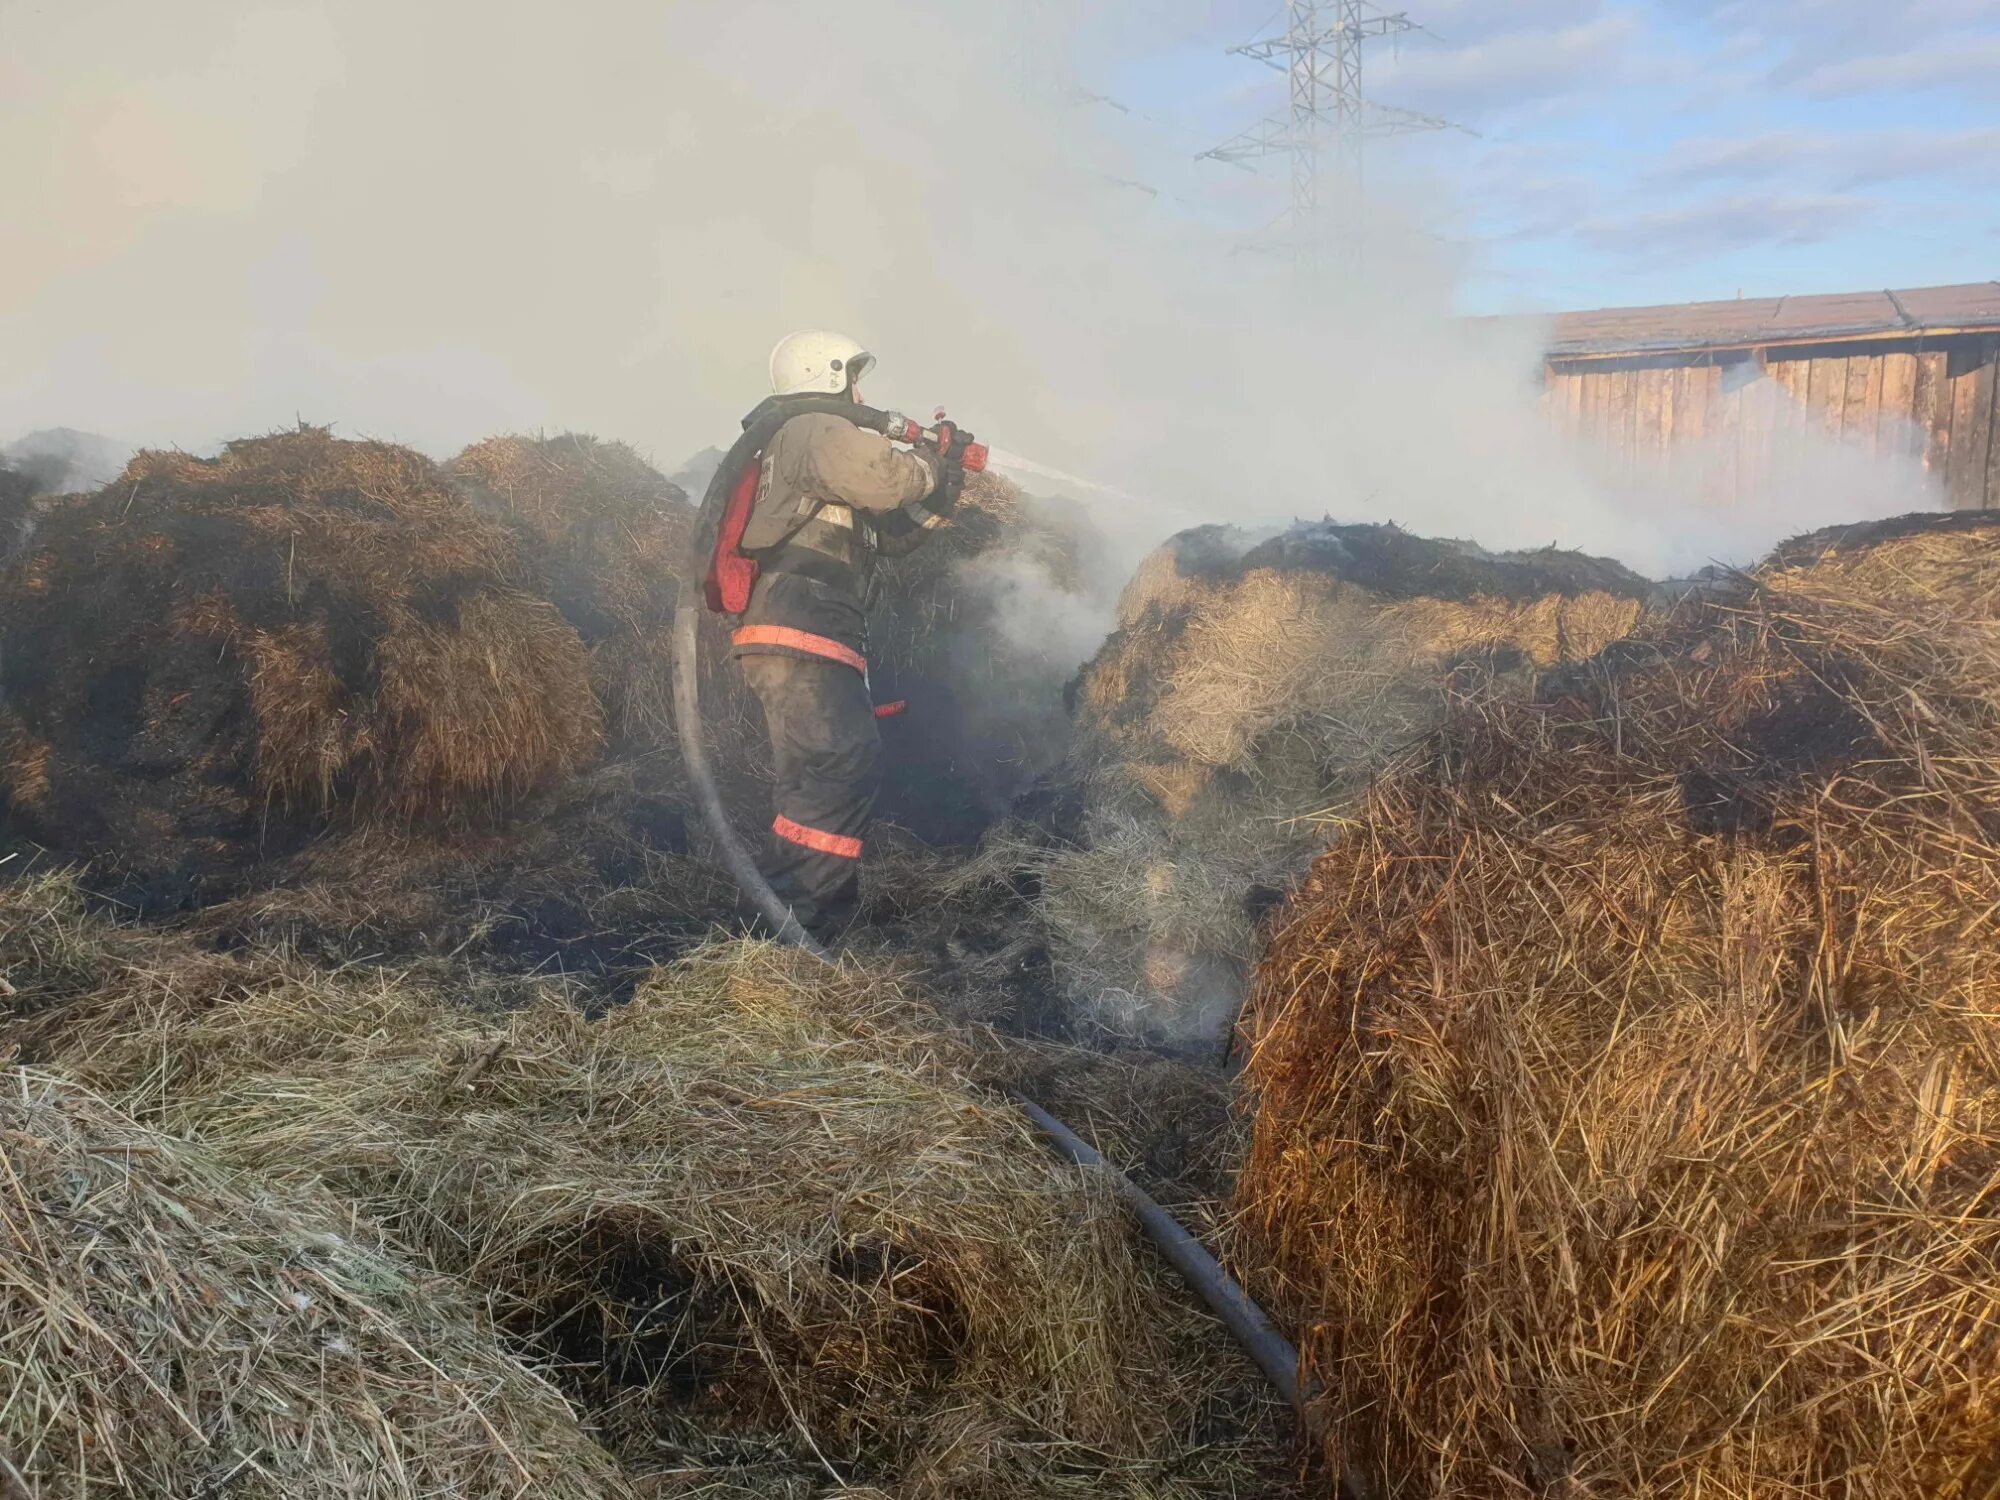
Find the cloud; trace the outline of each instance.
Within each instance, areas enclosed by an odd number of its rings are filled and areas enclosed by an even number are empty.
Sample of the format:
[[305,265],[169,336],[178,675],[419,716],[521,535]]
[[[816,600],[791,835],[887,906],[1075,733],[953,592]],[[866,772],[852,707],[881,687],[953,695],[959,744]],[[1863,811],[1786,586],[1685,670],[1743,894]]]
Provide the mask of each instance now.
[[[1789,54],[1802,59],[1822,59],[1881,49],[1886,17],[1878,0],[1674,0],[1676,7],[1723,32],[1781,41]],[[1924,44],[1947,32],[1990,23],[1994,18],[1991,0],[1902,0],[1893,14],[1895,40],[1906,47]]]
[[1996,91],[2000,19],[1991,0],[1903,0],[1889,13],[1875,0],[1676,0],[1676,7],[1725,38],[1737,51],[1762,56],[1764,82],[1806,98],[1822,100],[1885,92],[1943,88],[1990,96]]
[[[1407,52],[1398,71],[1370,75],[1371,93],[1466,120],[1490,137],[1457,165],[1458,192],[1493,263],[1545,277],[1548,301],[1572,302],[1577,283],[1626,282],[1629,301],[1704,296],[1703,266],[1734,256],[1787,258],[1785,277],[1871,278],[1870,265],[1896,263],[1905,277],[1924,280],[1923,261],[1955,254],[1957,261],[1932,279],[1956,279],[1989,219],[2000,179],[2000,116],[1963,107],[1969,92],[2000,89],[2000,11],[1993,0],[1903,0],[1886,34],[1877,0],[1648,0],[1643,4],[1549,4],[1534,24],[1518,20],[1515,9],[1460,1],[1492,21],[1469,47]],[[1922,214],[1927,248],[1887,240],[1894,222],[1880,211],[1889,202]],[[1731,266],[1729,286],[1750,266]]]
[[1597,219],[1579,226],[1579,237],[1596,249],[1631,256],[1644,263],[1660,264],[1694,255],[1714,255],[1762,246],[1796,248],[1822,243],[1879,210],[1876,201],[1852,194],[1775,193],[1730,195],[1670,208]]
[[1803,177],[1839,190],[1933,177],[1947,177],[1957,182],[2000,176],[2000,126],[1962,129],[1892,128],[1867,131],[1780,131],[1742,137],[1703,137],[1683,141],[1665,153],[1645,175],[1650,184],[1666,186],[1732,182],[1799,182]]
[[1830,99],[1873,93],[1956,88],[1981,97],[2000,98],[2000,34],[1962,33],[1935,37],[1920,45],[1890,54],[1869,53],[1822,62],[1800,72],[1794,86],[1809,98]]
[[1538,142],[1495,142],[1483,144],[1465,165],[1458,195],[1490,241],[1564,235],[1597,212],[1604,197],[1603,185],[1588,170],[1585,155],[1572,145]]
[[1410,14],[1426,33],[1448,47],[1459,47],[1505,35],[1524,33],[1549,33],[1589,23],[1604,16],[1608,8],[1604,0],[1514,0],[1508,5],[1494,5],[1491,0],[1427,0]]
[[1551,30],[1531,27],[1493,35],[1468,45],[1439,48],[1411,42],[1403,47],[1400,56],[1374,70],[1369,92],[1386,101],[1449,113],[1480,115],[1528,106],[1545,109],[1583,94],[1611,87],[1635,65],[1645,26],[1631,13],[1607,13]]

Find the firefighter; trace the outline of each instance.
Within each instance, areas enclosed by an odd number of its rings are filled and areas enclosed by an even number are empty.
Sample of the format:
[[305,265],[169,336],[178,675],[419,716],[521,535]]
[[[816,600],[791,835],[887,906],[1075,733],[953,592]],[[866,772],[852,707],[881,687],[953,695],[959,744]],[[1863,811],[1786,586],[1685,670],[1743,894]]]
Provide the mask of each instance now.
[[[826,942],[854,916],[864,842],[878,788],[879,727],[867,680],[866,623],[877,557],[905,555],[946,522],[963,489],[966,433],[939,451],[900,449],[880,434],[821,409],[786,419],[765,450],[756,496],[739,549],[759,563],[758,579],[732,638],[732,652],[764,710],[774,766],[774,818],[762,872],[802,925]],[[875,360],[856,340],[821,330],[785,337],[772,352],[770,370],[775,403],[841,398],[860,404],[859,383]]]

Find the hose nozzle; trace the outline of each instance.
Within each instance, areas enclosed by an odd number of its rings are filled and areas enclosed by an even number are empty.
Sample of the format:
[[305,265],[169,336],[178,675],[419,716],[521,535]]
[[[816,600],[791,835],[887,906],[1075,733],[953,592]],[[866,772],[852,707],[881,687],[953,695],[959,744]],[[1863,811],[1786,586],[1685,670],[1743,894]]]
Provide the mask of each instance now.
[[[884,413],[883,434],[895,442],[941,451],[949,439],[949,428],[940,409],[935,420],[938,425],[925,427],[899,413]],[[991,451],[986,444],[972,443],[963,450],[962,465],[967,473],[981,473],[987,469]]]

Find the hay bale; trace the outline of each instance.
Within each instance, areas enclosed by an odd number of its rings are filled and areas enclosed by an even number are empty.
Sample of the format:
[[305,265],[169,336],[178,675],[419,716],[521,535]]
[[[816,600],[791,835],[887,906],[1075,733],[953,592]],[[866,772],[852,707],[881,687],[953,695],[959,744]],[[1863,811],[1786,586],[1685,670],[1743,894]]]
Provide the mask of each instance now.
[[1272,735],[1290,730],[1320,742],[1328,759],[1363,779],[1385,751],[1434,720],[1442,673],[1477,657],[1544,667],[1589,656],[1630,629],[1651,586],[1615,564],[1573,553],[1487,554],[1467,544],[1414,537],[1393,526],[1302,525],[1261,542],[1230,528],[1206,527],[1182,534],[1145,560],[1119,603],[1119,631],[1084,672],[1078,693],[1081,716],[1098,753],[1159,765],[1179,763],[1212,770],[1249,769]]
[[479,510],[515,531],[533,593],[550,600],[581,636],[590,654],[590,681],[605,714],[613,749],[637,751],[672,743],[672,623],[693,524],[688,495],[623,444],[569,432],[553,437],[501,436],[470,446],[447,464],[444,473]]
[[802,1471],[829,1462],[851,1479],[912,1496],[1058,1495],[1112,1483],[1135,1495],[1176,1495],[1240,1472],[1240,1454],[1194,1437],[1211,1396],[1169,1358],[1188,1323],[1134,1260],[1130,1231],[1112,1195],[1051,1161],[1014,1110],[969,1085],[970,1054],[893,971],[836,970],[787,952],[745,943],[712,949],[658,973],[629,1004],[594,1025],[558,1001],[481,1014],[444,998],[451,971],[316,973],[281,955],[207,953],[156,934],[144,940],[81,913],[56,881],[0,889],[0,957],[19,1013],[6,1031],[33,1056],[61,1062],[169,1128],[199,1133],[235,1165],[335,1191],[428,1262],[479,1287],[505,1329],[550,1363],[603,1427],[645,1451],[665,1442],[695,1467],[721,1467],[746,1446]]
[[1993,1210],[2000,1169],[2000,783],[2000,524],[1990,516],[1921,516],[1794,543],[1733,591],[1691,600],[1580,671],[1552,674],[1532,698],[1480,693],[1454,705],[1440,730],[1381,780],[1303,888],[1261,968],[1247,1034],[1256,1134],[1239,1189],[1247,1259],[1301,1341],[1344,1450],[1394,1495],[1632,1494],[1973,1496],[2000,1486],[1993,1392],[2000,1377],[2000,1218]]
[[366,1230],[321,1193],[272,1187],[220,1168],[205,1151],[139,1125],[68,1081],[17,1067],[0,1071],[0,1493],[53,1500],[102,1494],[390,1500],[394,1497],[615,1497],[631,1493],[558,1394],[500,1349],[462,1289],[370,1245]]
[[1120,602],[1118,629],[1078,679],[1075,769],[1087,788],[1083,848],[1045,870],[1042,908],[1069,993],[1122,1032],[1217,1040],[1241,1002],[1261,904],[1305,867],[1328,819],[1338,815],[1392,750],[1435,722],[1456,684],[1498,674],[1519,677],[1591,655],[1632,628],[1650,585],[1615,564],[1573,553],[1490,554],[1463,543],[1416,538],[1393,527],[1313,523],[1261,540],[1227,527],[1203,527],[1177,537],[1143,561]]
[[239,865],[331,822],[461,822],[507,806],[589,760],[601,739],[602,717],[589,689],[582,643],[553,607],[517,589],[518,555],[505,530],[482,522],[422,456],[387,444],[337,441],[321,428],[232,443],[217,460],[144,452],[103,492],[48,503],[29,547],[0,574],[6,757],[0,764],[15,816],[31,836],[61,849],[116,854],[190,877]]

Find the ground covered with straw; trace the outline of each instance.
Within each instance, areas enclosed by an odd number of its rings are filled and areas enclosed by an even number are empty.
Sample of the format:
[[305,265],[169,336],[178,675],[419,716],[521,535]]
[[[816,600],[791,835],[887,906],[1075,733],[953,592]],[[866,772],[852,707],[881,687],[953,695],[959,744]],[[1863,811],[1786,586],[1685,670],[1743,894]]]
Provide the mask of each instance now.
[[237,1496],[271,1500],[414,1500],[435,1495],[603,1500],[630,1494],[610,1456],[590,1439],[557,1390],[506,1353],[463,1288],[373,1243],[372,1232],[322,1191],[278,1187],[221,1166],[208,1151],[143,1127],[71,1082],[42,1072],[0,1067],[0,1492],[14,1500],[84,1500],[93,1496]]
[[1531,697],[1472,690],[1372,791],[1298,894],[1261,967],[1246,1036],[1256,1131],[1238,1197],[1246,1264],[1303,1343],[1334,1471],[1351,1464],[1387,1495],[1987,1496],[2000,1481],[2000,786],[2000,526],[1985,516],[1923,516],[1800,540],[1737,585],[1686,604],[1580,668],[1550,674]]
[[630,1002],[593,1023],[562,993],[512,979],[463,1004],[461,979],[439,966],[325,968],[272,952],[225,952],[93,915],[72,881],[52,876],[0,888],[0,957],[12,993],[5,1033],[33,1064],[61,1071],[174,1137],[199,1140],[231,1168],[286,1189],[329,1193],[423,1264],[470,1287],[523,1357],[549,1372],[610,1446],[667,1492],[813,1496],[844,1484],[913,1497],[1117,1494],[1164,1497],[1254,1492],[1285,1467],[1275,1413],[1259,1402],[1221,1337],[1138,1251],[1131,1226],[1103,1184],[1053,1161],[1012,1106],[976,1081],[978,1054],[895,970],[840,968],[753,943],[714,946],[655,973]]

